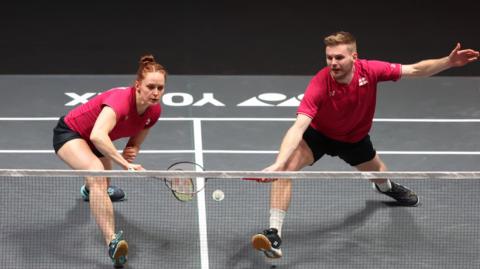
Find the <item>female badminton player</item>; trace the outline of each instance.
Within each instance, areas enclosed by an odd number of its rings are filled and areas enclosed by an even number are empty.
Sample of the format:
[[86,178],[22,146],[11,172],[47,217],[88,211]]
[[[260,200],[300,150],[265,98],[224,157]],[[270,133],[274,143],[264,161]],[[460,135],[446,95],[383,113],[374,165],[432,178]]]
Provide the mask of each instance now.
[[[133,163],[142,143],[147,136],[151,127],[157,122],[161,112],[160,100],[164,92],[167,72],[163,66],[156,62],[152,55],[141,56],[134,86],[129,87],[113,88],[98,95],[84,104],[73,109],[65,116],[60,118],[57,125],[54,129],[53,144],[57,156],[73,169],[78,170],[111,170],[113,161],[125,170],[144,170],[142,165]],[[124,192],[120,189],[110,185],[109,179],[105,177],[86,177],[85,184],[80,190],[84,200],[89,200],[91,210],[109,248],[108,254],[116,267],[120,267],[127,262],[128,244],[123,238],[123,232],[115,233],[115,225],[112,201],[124,199]],[[118,151],[112,141],[125,137],[129,139],[121,155]]]

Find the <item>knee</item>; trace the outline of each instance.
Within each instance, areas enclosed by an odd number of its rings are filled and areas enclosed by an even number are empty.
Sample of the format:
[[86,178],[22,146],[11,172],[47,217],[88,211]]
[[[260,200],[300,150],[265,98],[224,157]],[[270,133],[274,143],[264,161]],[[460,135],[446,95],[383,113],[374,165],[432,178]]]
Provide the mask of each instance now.
[[374,164],[373,162],[376,171],[387,171],[388,169],[384,162],[377,156],[374,159]]
[[287,163],[285,167],[285,171],[297,171],[302,168],[300,166],[299,164],[301,163],[297,160],[293,159],[291,160]]
[[387,171],[388,169],[386,165],[382,162],[379,164],[379,170],[377,171]]
[[106,192],[108,188],[108,182],[107,178],[103,177],[87,177],[86,179],[86,183],[88,187],[89,191],[99,191]]
[[375,156],[375,158],[369,161],[356,166],[357,169],[361,171],[387,171],[388,169],[387,167],[381,159],[377,156]]
[[96,160],[90,162],[88,166],[84,169],[87,170],[106,170],[106,169],[103,163],[100,159],[96,159]]
[[285,166],[285,171],[296,171],[300,170],[306,166],[312,164],[313,162],[313,157],[307,154],[300,152],[296,152],[298,153],[293,154],[291,158],[290,158]]
[[311,150],[306,143],[302,140],[298,147],[295,150],[288,161],[285,168],[286,171],[297,171],[305,167],[305,166],[313,164],[314,160],[313,154]]

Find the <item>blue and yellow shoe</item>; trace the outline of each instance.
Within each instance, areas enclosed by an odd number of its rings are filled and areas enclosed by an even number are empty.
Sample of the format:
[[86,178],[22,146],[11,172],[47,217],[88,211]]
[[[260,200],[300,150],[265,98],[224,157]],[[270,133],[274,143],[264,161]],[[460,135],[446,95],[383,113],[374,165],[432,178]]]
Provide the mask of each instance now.
[[[107,190],[109,196],[112,202],[122,201],[126,199],[125,197],[126,197],[125,193],[121,188],[111,185],[113,186],[109,186]],[[80,190],[80,193],[84,201],[89,201],[89,192],[88,188],[84,185],[83,185]]]
[[116,233],[113,240],[110,242],[109,247],[108,254],[114,264],[114,268],[123,268],[127,261],[128,249],[128,245],[126,241],[124,240],[123,235],[123,231],[119,231],[121,232]]

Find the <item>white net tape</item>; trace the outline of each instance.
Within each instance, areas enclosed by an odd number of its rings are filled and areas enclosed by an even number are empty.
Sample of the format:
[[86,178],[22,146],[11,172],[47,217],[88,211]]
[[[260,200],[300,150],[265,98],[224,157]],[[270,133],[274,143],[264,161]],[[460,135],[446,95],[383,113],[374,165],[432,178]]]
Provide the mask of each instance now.
[[480,171],[399,171],[377,172],[361,172],[353,171],[349,172],[341,171],[299,171],[277,172],[253,171],[182,171],[162,170],[134,171],[112,170],[108,171],[102,170],[61,170],[19,169],[0,169],[0,177],[83,177],[87,176],[118,177],[154,177],[163,178],[188,177],[235,179],[244,178],[279,178],[302,179],[374,179],[379,178],[400,179],[471,179],[480,178]]

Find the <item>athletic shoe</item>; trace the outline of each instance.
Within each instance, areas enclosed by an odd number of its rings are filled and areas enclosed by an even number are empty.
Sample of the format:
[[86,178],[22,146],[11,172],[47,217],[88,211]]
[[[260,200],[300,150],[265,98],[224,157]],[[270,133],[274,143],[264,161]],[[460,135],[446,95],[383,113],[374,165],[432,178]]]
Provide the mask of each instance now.
[[383,192],[380,190],[376,184],[373,184],[376,190],[381,193],[391,197],[397,201],[399,205],[408,206],[417,206],[419,202],[419,199],[417,195],[411,190],[403,186],[392,181],[391,180],[391,184],[392,188],[389,191]]
[[[107,192],[112,202],[120,201],[125,200],[125,193],[121,188],[112,185],[108,187]],[[84,184],[81,188],[80,192],[83,200],[85,201],[89,201],[89,190]]]
[[264,252],[265,256],[269,258],[282,258],[282,252],[280,246],[282,241],[278,234],[278,230],[274,228],[269,228],[271,229],[264,230],[262,234],[257,234],[252,237],[251,241],[254,248],[260,251]]
[[108,252],[109,256],[114,264],[115,269],[116,268],[123,268],[127,261],[128,247],[128,243],[124,240],[123,235],[123,231],[121,231],[114,235],[114,239],[110,242]]

